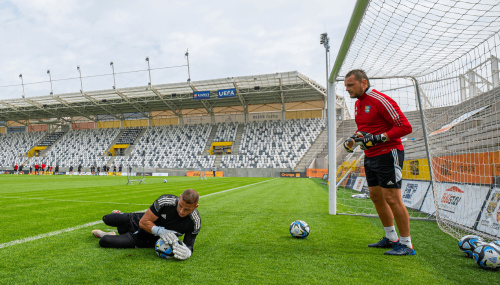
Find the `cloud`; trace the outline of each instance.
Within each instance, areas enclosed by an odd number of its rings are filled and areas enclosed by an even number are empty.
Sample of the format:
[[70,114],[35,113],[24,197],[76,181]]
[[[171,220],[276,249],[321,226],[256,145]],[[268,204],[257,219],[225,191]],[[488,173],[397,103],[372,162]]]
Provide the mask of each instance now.
[[[352,0],[332,1],[220,1],[196,1],[192,0],[178,1],[75,1],[41,1],[30,0],[26,1],[4,1],[0,6],[0,31],[5,42],[0,47],[0,86],[20,84],[19,73],[23,73],[24,82],[41,82],[49,80],[45,70],[50,68],[53,79],[79,77],[75,66],[80,65],[83,76],[112,73],[109,62],[113,60],[116,72],[146,69],[145,57],[149,55],[152,68],[186,65],[184,54],[188,47],[190,53],[191,75],[194,80],[203,80],[223,77],[251,75],[296,70],[324,85],[325,77],[324,49],[319,43],[319,34],[326,31],[330,34],[333,60],[343,38],[354,4]],[[185,81],[187,77],[187,71],[185,67],[167,71],[153,71],[153,79],[156,84]],[[143,74],[121,75],[117,83],[118,87],[146,85],[149,79]],[[79,91],[79,80],[56,81],[53,88],[56,94]],[[84,79],[84,90],[109,89],[112,85],[112,79],[98,80]],[[50,85],[46,82],[27,86],[27,97],[46,95],[50,92]],[[12,88],[0,87],[0,100],[19,96]],[[17,90],[21,87],[12,87]]]

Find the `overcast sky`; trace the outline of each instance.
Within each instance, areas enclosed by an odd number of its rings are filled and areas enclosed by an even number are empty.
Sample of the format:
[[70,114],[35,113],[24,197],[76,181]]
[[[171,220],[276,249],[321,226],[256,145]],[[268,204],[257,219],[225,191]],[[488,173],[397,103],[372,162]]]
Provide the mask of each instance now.
[[[330,38],[331,52],[331,65],[333,65],[356,1],[352,0],[334,0],[284,1],[280,0],[224,1],[215,0],[205,1],[184,0],[180,1],[120,1],[36,0],[0,1],[0,33],[2,40],[0,47],[0,99],[19,98],[23,93],[19,73],[23,75],[26,97],[49,95],[51,89],[47,69],[51,70],[54,94],[78,92],[81,88],[77,66],[81,68],[84,91],[110,89],[113,85],[112,75],[93,77],[113,73],[109,63],[113,60],[116,73],[147,69],[146,56],[150,58],[151,68],[173,67],[152,71],[152,85],[186,81],[188,74],[184,53],[189,49],[191,79],[195,81],[202,80],[290,71],[297,71],[325,86],[325,49],[319,42],[321,32],[327,32]],[[116,75],[117,88],[148,85],[149,79],[147,72],[133,72]]]

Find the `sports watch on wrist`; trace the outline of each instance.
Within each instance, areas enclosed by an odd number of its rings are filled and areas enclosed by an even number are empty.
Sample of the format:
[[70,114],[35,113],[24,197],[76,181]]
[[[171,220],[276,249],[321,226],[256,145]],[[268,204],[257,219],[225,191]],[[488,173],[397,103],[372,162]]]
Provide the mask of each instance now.
[[387,140],[387,136],[383,134],[381,134],[381,140],[382,142],[386,142]]

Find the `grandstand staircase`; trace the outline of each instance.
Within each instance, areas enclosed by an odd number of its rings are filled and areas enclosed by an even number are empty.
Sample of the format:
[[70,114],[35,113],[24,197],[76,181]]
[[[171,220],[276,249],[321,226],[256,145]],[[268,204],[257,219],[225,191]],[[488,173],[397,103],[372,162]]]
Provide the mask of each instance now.
[[222,160],[222,155],[217,155],[216,154],[215,159],[213,166],[217,167],[217,169],[220,165]]
[[295,172],[305,172],[307,168],[312,162],[316,158],[321,157],[325,157],[325,152],[328,156],[328,131],[326,126],[318,136],[315,141],[301,159],[294,169]]
[[48,133],[46,136],[43,137],[41,141],[37,143],[37,146],[47,146],[44,150],[40,152],[40,156],[44,156],[51,148],[54,145],[63,137],[66,132],[59,131],[57,132]]
[[207,142],[204,149],[204,153],[200,154],[203,155],[204,155],[208,154],[211,147],[213,140],[214,142],[215,136],[217,132],[218,125],[213,125],[211,131],[211,132],[207,140]]
[[241,140],[243,133],[244,128],[244,124],[238,124],[238,128],[236,133],[235,140],[233,146],[231,150],[231,154],[238,154],[239,152]]
[[138,143],[141,137],[143,136],[147,129],[145,127],[137,136],[133,142],[133,144],[129,145],[129,146],[125,151],[124,155],[122,156],[130,156],[137,143]]

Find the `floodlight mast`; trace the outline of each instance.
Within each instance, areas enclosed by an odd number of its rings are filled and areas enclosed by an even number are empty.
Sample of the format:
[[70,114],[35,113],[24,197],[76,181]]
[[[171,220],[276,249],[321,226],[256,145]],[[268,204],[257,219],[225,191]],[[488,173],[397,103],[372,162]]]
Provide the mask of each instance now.
[[115,75],[114,64],[112,60],[110,63],[111,69],[112,67],[113,81],[113,89],[116,89],[116,84]]
[[25,94],[24,83],[22,74],[19,74],[19,78],[21,79],[23,92],[22,97],[23,98],[25,98]]
[[[325,49],[325,55],[326,75],[326,80],[327,106],[328,104],[328,94],[329,86],[328,82],[329,78],[329,62],[328,58],[330,48],[329,43],[329,38],[327,34],[328,33],[322,33],[320,36],[320,45],[321,43],[324,47]],[[326,113],[325,109],[327,108],[324,108],[323,110],[323,114],[326,118]]]
[[191,81],[190,74],[189,56],[189,53],[187,48],[185,55],[185,56],[187,60],[188,74],[188,78],[187,82],[190,82]]
[[81,71],[80,66],[77,66],[77,70],[79,73],[79,75],[81,86],[80,92],[83,93],[83,85]]
[[148,65],[149,81],[148,85],[150,86],[148,87],[152,87],[151,77],[151,73],[150,64],[149,56],[147,56],[146,59],[145,59]]
[[49,79],[51,88],[50,96],[51,95],[55,94],[53,92],[53,87],[52,82],[50,68],[49,70],[48,68],[47,73],[49,75]]

